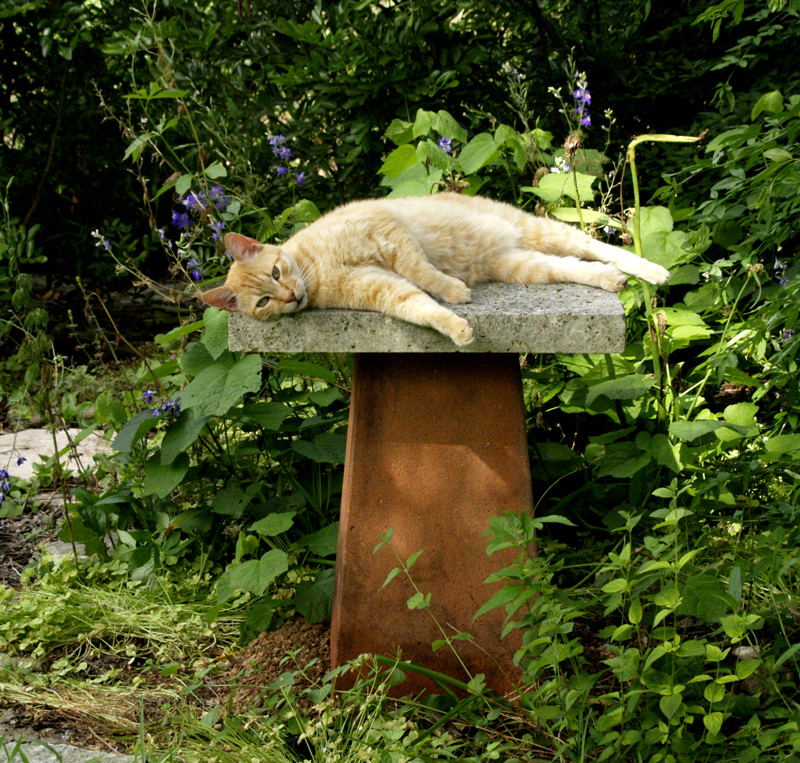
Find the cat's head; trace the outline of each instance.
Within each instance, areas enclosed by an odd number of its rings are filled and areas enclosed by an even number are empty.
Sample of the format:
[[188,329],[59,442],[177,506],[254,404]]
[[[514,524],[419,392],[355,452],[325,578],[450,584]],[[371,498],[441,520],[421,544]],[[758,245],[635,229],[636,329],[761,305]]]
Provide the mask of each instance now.
[[201,297],[207,304],[233,312],[241,312],[259,319],[268,319],[303,309],[308,303],[308,294],[301,270],[293,257],[278,246],[263,244],[240,234],[228,233],[224,238],[225,246],[234,259],[224,285],[204,292]]

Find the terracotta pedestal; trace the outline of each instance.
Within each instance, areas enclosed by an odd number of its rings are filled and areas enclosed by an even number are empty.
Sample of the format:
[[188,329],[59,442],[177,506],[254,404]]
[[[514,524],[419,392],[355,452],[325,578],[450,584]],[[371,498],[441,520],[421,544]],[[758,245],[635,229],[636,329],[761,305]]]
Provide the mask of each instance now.
[[[508,510],[531,511],[532,499],[519,362],[517,354],[408,353],[362,353],[356,355],[337,561],[331,644],[333,665],[339,665],[365,652],[401,657],[462,680],[470,680],[456,657],[446,646],[434,652],[430,644],[443,637],[432,617],[451,635],[462,630],[475,636],[474,642],[456,641],[461,659],[471,674],[484,673],[489,686],[500,692],[509,690],[519,675],[511,660],[518,643],[512,636],[500,640],[505,614],[502,608],[473,621],[474,612],[499,588],[483,581],[511,560],[501,554],[486,555],[488,518]],[[407,602],[415,590],[402,573],[382,588],[389,572],[400,564],[388,547],[373,553],[381,535],[394,527],[392,546],[404,561],[413,553],[424,550],[410,572],[418,589],[431,597],[429,609],[409,610]],[[397,689],[404,694],[435,687],[428,679],[413,674]]]

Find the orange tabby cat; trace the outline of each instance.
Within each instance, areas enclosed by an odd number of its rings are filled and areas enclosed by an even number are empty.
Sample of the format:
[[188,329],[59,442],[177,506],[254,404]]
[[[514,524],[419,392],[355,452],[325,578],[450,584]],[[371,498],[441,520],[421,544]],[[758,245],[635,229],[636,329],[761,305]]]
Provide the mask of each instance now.
[[653,284],[663,284],[669,276],[668,270],[624,250],[600,242],[564,223],[531,215],[509,205],[483,198],[444,193],[426,197],[392,198],[354,202],[335,209],[279,245],[264,244],[232,232],[225,236],[226,247],[235,260],[224,284],[201,295],[207,304],[264,320],[311,307],[377,311],[442,332],[460,346],[472,342],[475,336],[469,323],[435,300],[456,304],[470,301],[470,285],[491,281],[528,284],[574,282],[619,292],[628,284],[624,272]]

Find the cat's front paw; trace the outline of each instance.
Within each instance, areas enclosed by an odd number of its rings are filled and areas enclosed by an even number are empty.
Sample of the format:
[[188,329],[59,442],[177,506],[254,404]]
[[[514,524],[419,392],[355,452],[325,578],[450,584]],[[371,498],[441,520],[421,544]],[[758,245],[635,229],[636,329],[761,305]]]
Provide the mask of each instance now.
[[471,290],[464,284],[460,282],[456,282],[443,291],[442,298],[447,302],[453,304],[464,304],[471,301]]
[[623,290],[627,287],[627,278],[625,274],[615,268],[610,267],[603,275],[599,285],[602,289],[612,292],[619,292]]
[[475,339],[474,331],[468,322],[462,319],[460,323],[464,324],[459,328],[458,328],[452,333],[450,335],[455,344],[462,346],[470,345]]

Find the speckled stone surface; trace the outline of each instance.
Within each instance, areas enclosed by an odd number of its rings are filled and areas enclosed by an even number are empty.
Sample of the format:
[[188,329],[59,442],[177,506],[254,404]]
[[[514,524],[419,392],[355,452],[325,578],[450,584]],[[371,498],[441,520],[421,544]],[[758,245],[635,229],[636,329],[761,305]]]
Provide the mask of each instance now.
[[431,329],[417,326],[374,312],[343,310],[309,310],[268,322],[260,322],[241,314],[231,314],[229,324],[230,349],[271,353],[320,352],[364,352],[577,353],[606,353],[623,351],[625,339],[625,316],[618,295],[587,286],[571,284],[534,285],[485,284],[472,288],[473,300],[470,304],[450,306],[453,311],[467,319],[476,331],[476,341],[464,348],[459,348],[446,337]]

